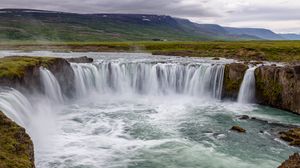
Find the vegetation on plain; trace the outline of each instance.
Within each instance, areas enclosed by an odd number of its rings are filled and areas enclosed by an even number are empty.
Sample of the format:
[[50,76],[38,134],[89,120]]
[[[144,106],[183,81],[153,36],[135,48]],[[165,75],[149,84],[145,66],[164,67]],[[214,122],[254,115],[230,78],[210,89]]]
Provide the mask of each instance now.
[[237,42],[235,41],[231,42],[227,41],[225,42],[221,41],[201,42],[56,42],[34,42],[30,41],[24,42],[17,42],[0,43],[0,50],[23,50],[27,51],[38,50],[65,51],[64,52],[76,51],[112,52],[148,52],[157,55],[189,56],[196,57],[216,57],[231,58],[246,61],[252,60],[267,61],[300,62],[300,41],[241,41]]

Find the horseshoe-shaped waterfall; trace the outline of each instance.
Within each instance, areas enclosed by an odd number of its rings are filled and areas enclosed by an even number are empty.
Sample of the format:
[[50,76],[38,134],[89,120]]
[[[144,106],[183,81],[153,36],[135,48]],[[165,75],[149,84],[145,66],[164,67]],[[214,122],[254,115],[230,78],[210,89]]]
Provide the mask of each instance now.
[[[300,124],[296,116],[275,109],[254,104],[245,104],[249,98],[241,98],[246,95],[251,93],[251,88],[253,76],[253,69],[248,70],[241,88],[239,98],[243,104],[230,100],[221,100],[223,87],[224,67],[228,60],[215,61],[208,59],[183,59],[179,57],[155,57],[146,55],[114,53],[109,56],[88,55],[95,58],[95,63],[71,63],[75,76],[75,90],[74,97],[69,99],[61,91],[61,85],[49,69],[40,67],[41,78],[43,85],[43,93],[30,95],[22,93],[14,89],[4,87],[0,92],[0,109],[8,116],[27,129],[34,142],[37,168],[69,168],[73,167],[92,168],[138,168],[159,167],[178,168],[184,167],[237,168],[254,168],[258,167],[271,168],[278,166],[291,152],[298,150],[288,146],[272,136],[272,130],[277,129],[280,125],[274,125],[258,120],[242,120],[237,116],[248,115],[272,122],[295,124]],[[228,130],[231,126],[238,124],[247,129],[247,134],[242,135]]]

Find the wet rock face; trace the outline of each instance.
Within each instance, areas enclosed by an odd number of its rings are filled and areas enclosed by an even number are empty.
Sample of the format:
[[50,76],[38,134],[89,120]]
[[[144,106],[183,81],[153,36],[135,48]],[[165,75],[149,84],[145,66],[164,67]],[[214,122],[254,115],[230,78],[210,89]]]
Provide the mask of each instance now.
[[25,129],[20,127],[15,123],[8,118],[0,111],[0,167],[3,168],[34,168],[34,153],[33,144],[30,137],[28,135],[25,131]]
[[300,71],[298,66],[275,67],[273,66],[263,66],[256,69],[255,73],[256,83],[256,101],[260,104],[271,106],[277,108],[294,112],[300,114]]
[[58,58],[57,58],[47,67],[53,74],[56,78],[60,84],[61,88],[63,93],[69,97],[72,97],[75,89],[75,75],[73,70],[69,62],[64,59]]
[[248,68],[248,66],[244,64],[240,63],[231,63],[233,64],[228,64],[225,66],[224,79],[223,87],[222,98],[228,98],[236,100],[238,95],[239,90],[245,73]]
[[300,157],[299,153],[297,153],[293,154],[293,155],[289,157],[289,159],[282,163],[278,168],[300,168]]
[[93,62],[93,58],[89,58],[86,56],[82,56],[84,57],[70,58],[65,59],[70,62],[77,63],[92,63]]

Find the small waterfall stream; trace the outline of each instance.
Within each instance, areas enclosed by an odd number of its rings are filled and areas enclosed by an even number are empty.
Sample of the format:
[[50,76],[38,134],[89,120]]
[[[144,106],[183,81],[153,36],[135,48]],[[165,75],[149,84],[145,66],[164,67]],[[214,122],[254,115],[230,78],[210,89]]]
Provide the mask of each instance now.
[[43,86],[45,94],[49,99],[57,103],[61,103],[64,101],[63,96],[60,85],[59,84],[57,80],[53,74],[47,69],[43,67],[40,67],[40,71],[41,79]]
[[253,103],[255,100],[255,73],[254,75],[255,69],[258,67],[250,67],[246,72],[244,76],[243,81],[240,88],[238,98],[238,102],[241,103]]

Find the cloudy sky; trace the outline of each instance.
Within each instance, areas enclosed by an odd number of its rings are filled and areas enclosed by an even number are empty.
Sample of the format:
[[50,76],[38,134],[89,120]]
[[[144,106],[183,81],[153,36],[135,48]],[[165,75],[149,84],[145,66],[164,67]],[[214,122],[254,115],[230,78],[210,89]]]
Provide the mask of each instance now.
[[40,9],[60,11],[82,13],[134,13],[170,15],[178,17],[186,18],[199,23],[214,23],[226,26],[243,27],[256,27],[269,28],[276,32],[288,33],[289,32],[300,33],[300,0],[1,0],[0,8],[21,8]]

